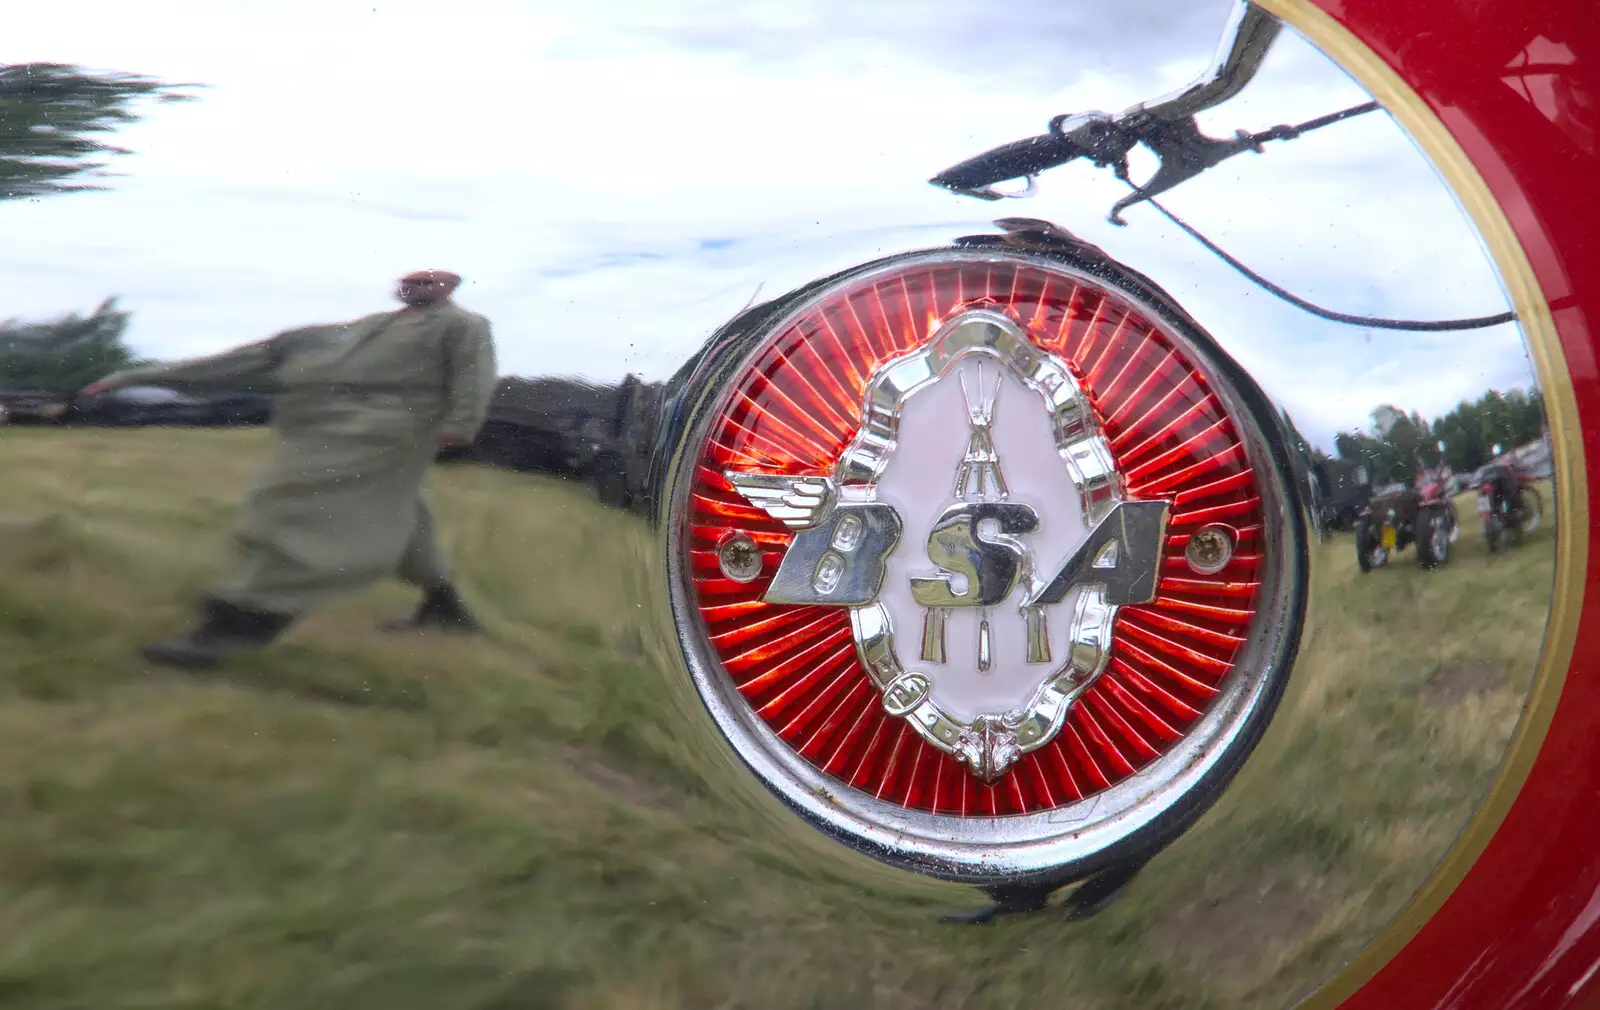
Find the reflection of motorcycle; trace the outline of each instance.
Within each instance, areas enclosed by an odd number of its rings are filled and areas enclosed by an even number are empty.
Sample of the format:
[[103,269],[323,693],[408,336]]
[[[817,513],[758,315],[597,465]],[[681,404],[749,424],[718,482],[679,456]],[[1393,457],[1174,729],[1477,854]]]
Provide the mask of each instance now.
[[1508,463],[1495,463],[1479,472],[1478,510],[1490,552],[1503,552],[1511,541],[1520,543],[1523,537],[1537,528],[1543,517],[1542,499],[1532,480]]
[[1458,516],[1450,497],[1450,476],[1448,470],[1440,469],[1421,473],[1415,489],[1400,487],[1376,495],[1361,513],[1356,530],[1357,561],[1362,573],[1385,565],[1394,551],[1416,544],[1418,563],[1430,569],[1447,562],[1450,546],[1459,536]]

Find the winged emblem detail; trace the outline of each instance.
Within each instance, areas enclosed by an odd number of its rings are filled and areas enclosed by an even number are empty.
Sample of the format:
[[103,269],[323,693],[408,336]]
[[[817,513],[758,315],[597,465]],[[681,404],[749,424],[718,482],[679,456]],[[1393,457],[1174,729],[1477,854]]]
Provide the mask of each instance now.
[[836,497],[833,478],[811,475],[790,476],[725,471],[724,475],[735,490],[754,506],[761,509],[790,528],[801,529],[816,525],[832,505]]

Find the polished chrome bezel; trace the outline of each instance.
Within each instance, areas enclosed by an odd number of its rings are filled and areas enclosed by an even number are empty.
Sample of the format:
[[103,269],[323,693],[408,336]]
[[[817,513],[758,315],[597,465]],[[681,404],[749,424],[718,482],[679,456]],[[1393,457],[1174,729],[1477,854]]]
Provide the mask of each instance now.
[[[673,621],[686,671],[720,734],[766,787],[817,827],[888,863],[948,879],[975,882],[1046,877],[1091,867],[1098,857],[1158,828],[1157,822],[1173,812],[1226,760],[1235,767],[1244,755],[1236,746],[1247,732],[1260,733],[1251,716],[1275,701],[1298,645],[1306,591],[1308,526],[1303,503],[1288,474],[1279,424],[1265,398],[1198,325],[1097,270],[1053,255],[946,248],[909,253],[829,280],[756,329],[717,349],[721,361],[705,362],[684,406],[690,413],[670,451],[664,486],[662,537]],[[713,653],[693,599],[685,553],[688,495],[695,462],[732,383],[767,341],[842,286],[861,284],[916,263],[929,262],[1027,263],[1108,292],[1141,312],[1200,367],[1237,428],[1259,483],[1267,552],[1260,570],[1259,615],[1229,677],[1208,711],[1170,751],[1136,774],[1079,803],[1033,813],[993,817],[963,817],[906,809],[847,787],[797,755],[745,704]]]

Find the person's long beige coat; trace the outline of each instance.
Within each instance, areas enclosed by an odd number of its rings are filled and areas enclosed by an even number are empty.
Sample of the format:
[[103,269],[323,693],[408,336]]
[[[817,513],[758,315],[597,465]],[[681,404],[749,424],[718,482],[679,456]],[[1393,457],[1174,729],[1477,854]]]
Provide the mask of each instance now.
[[424,309],[379,313],[348,323],[297,329],[219,355],[121,372],[111,378],[117,386],[148,384],[180,389],[252,389],[274,393],[273,426],[281,437],[280,449],[244,503],[236,532],[244,563],[214,592],[218,598],[248,609],[295,615],[391,575],[427,588],[449,578],[435,540],[433,519],[421,488],[443,434],[469,442],[481,427],[496,378],[495,352],[487,319],[448,303]]

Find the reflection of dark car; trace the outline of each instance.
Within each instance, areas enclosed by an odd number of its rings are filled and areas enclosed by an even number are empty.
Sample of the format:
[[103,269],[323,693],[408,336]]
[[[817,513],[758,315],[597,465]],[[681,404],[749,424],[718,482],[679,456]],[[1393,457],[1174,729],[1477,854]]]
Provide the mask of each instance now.
[[118,426],[174,425],[190,425],[204,423],[205,401],[160,387],[127,387],[82,400],[74,405],[70,420],[78,424]]
[[269,423],[271,416],[271,401],[269,397],[254,394],[234,393],[220,393],[205,398],[202,424],[215,426],[262,425]]
[[81,399],[74,404],[69,420],[76,424],[116,426],[220,426],[262,424],[269,419],[271,402],[261,396],[225,393],[204,397],[196,397],[160,387],[140,386],[114,390],[93,398]]
[[1320,517],[1322,529],[1348,531],[1355,527],[1363,510],[1372,498],[1372,490],[1367,481],[1367,469],[1343,460],[1319,459],[1313,463],[1313,475],[1321,492]]
[[48,390],[26,389],[0,389],[0,405],[11,423],[56,423],[62,420],[70,409],[72,398],[71,394]]
[[495,390],[484,426],[470,451],[445,453],[443,458],[469,456],[484,463],[530,472],[547,473],[593,484],[602,503],[627,508],[636,501],[648,480],[648,452],[653,431],[647,431],[660,388],[631,375],[615,386],[602,386],[562,377],[502,378]]

